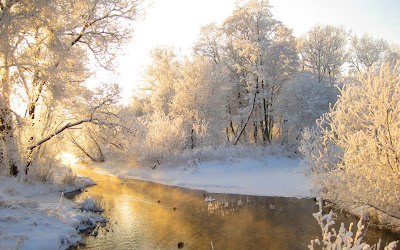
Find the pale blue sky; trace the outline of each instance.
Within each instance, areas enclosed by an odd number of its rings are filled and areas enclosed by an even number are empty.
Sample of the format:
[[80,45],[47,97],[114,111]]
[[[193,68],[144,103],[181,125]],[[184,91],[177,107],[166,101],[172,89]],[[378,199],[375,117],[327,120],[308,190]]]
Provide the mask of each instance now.
[[[111,76],[112,80],[121,83],[124,89],[123,97],[127,101],[133,90],[140,85],[141,73],[146,64],[150,63],[148,56],[148,51],[158,45],[170,45],[182,48],[183,52],[190,50],[197,38],[200,27],[211,22],[221,22],[232,13],[236,0],[155,0],[152,8],[148,9],[145,20],[137,24],[133,40],[126,50],[126,55],[120,58],[119,77]],[[400,0],[270,0],[274,17],[293,30],[295,35],[299,36],[317,24],[324,24],[343,25],[352,29],[356,34],[369,33],[377,38],[383,38],[388,41],[400,43]],[[107,78],[104,74],[100,74],[97,81]]]
[[400,0],[306,0],[270,0],[273,7],[272,11],[277,19],[283,21],[286,25],[294,30],[295,35],[302,34],[317,23],[324,24],[328,24],[343,25],[351,29],[356,33],[370,33],[376,37],[380,37],[393,42],[400,43]]

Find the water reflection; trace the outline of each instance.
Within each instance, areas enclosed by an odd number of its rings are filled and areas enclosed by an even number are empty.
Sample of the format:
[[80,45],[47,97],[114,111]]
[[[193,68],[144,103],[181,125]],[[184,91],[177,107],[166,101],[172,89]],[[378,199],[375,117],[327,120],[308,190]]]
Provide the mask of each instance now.
[[[207,194],[201,191],[191,190],[140,181],[124,180],[115,177],[99,175],[89,170],[81,170],[81,174],[90,176],[99,184],[90,188],[88,194],[101,194],[104,200],[105,208],[104,214],[108,220],[107,226],[96,229],[97,236],[91,235],[84,238],[87,244],[86,249],[178,249],[178,242],[184,242],[184,249],[211,249],[211,243],[215,249],[306,249],[311,240],[320,235],[320,228],[311,213],[318,211],[314,201],[310,199],[282,198],[219,194]],[[376,243],[378,238],[382,237],[383,243],[400,237],[387,232],[370,230],[368,236],[372,244]],[[341,219],[348,223],[354,219],[345,217]]]

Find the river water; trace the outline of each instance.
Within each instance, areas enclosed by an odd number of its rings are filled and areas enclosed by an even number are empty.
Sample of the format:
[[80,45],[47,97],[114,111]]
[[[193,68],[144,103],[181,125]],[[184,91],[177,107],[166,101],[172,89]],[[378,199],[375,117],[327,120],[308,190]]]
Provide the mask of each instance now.
[[[200,191],[162,185],[150,182],[120,179],[115,177],[102,175],[87,169],[78,171],[83,175],[90,176],[97,184],[81,195],[101,196],[102,205],[105,210],[103,214],[108,220],[107,225],[100,225],[91,233],[83,238],[86,243],[86,247],[78,247],[82,249],[178,249],[178,245],[184,249],[306,249],[311,239],[320,238],[321,230],[311,213],[319,211],[315,201],[311,199],[248,196],[244,195],[210,194]],[[400,236],[387,231],[369,227],[366,241],[373,245],[382,237],[382,243],[398,240]],[[339,212],[337,224],[343,221],[348,229],[349,222],[355,222],[355,228],[358,220]],[[209,202],[204,200],[210,196]]]

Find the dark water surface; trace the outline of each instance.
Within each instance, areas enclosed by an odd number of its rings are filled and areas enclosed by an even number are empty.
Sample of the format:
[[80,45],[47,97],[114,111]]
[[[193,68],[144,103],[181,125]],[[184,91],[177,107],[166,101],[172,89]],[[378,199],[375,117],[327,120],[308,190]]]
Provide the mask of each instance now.
[[[311,239],[321,238],[321,230],[311,213],[319,211],[313,199],[304,199],[221,194],[207,194],[202,191],[185,189],[141,181],[129,180],[98,174],[87,169],[78,172],[84,175],[90,176],[98,185],[89,188],[87,192],[81,195],[102,195],[104,214],[108,221],[106,225],[100,226],[89,235],[84,237],[86,244],[85,249],[178,249],[178,242],[184,242],[183,249],[250,249],[307,249]],[[374,244],[381,238],[384,245],[388,242],[399,239],[399,235],[369,227],[368,233],[366,242]],[[347,229],[350,222],[355,222],[354,229],[358,219],[339,213],[337,224],[344,221]],[[205,202],[206,197],[211,195],[216,200],[211,202]]]

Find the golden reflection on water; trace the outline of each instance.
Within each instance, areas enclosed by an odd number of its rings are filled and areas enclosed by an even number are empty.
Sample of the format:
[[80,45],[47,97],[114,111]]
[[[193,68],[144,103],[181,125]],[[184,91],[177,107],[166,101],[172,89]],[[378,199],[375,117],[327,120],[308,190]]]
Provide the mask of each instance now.
[[306,249],[311,240],[320,235],[320,229],[311,214],[317,210],[314,201],[305,199],[262,197],[255,197],[236,195],[212,194],[214,200],[208,202],[204,201],[209,196],[201,191],[191,190],[140,181],[124,180],[114,177],[101,175],[87,169],[81,169],[79,173],[90,177],[99,184],[91,187],[89,193],[102,195],[106,209],[103,214],[109,220],[105,227],[99,227],[97,237],[89,236],[84,239],[87,243],[86,248],[97,249],[177,249],[178,242],[184,242],[184,249],[211,249],[211,241],[215,249]]

